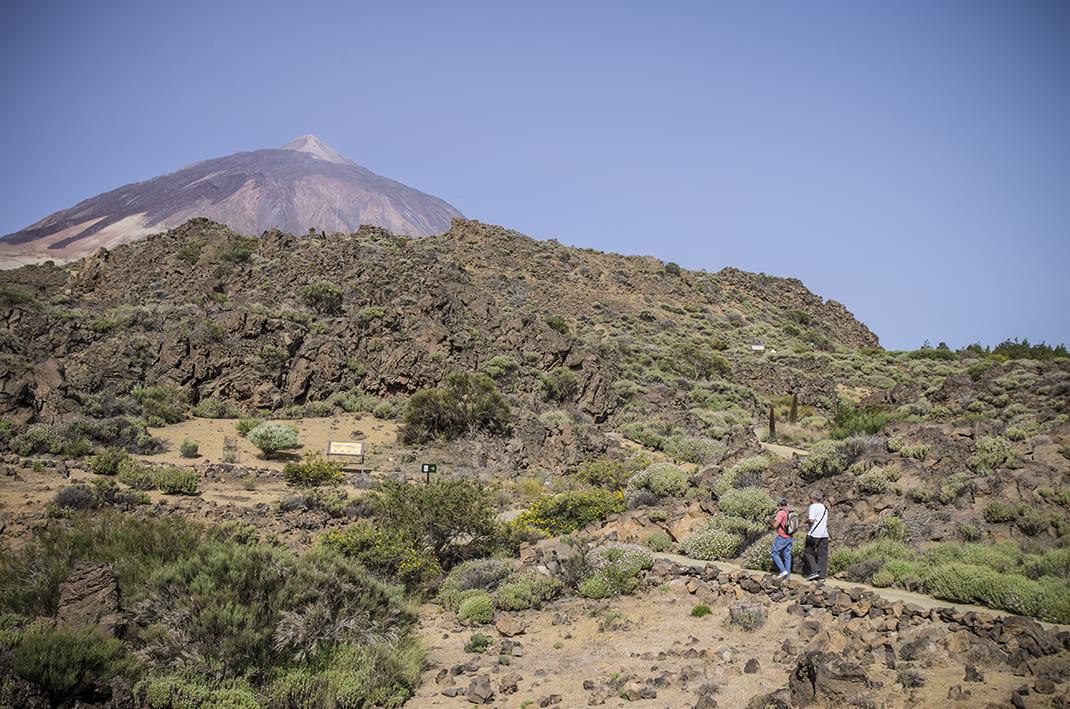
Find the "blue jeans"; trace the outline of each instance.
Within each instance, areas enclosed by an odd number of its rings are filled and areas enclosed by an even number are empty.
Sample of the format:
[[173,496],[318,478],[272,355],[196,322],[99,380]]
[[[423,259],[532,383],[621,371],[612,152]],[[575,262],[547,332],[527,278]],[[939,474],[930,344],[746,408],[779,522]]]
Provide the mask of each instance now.
[[776,535],[773,542],[771,555],[775,564],[781,573],[786,572],[790,574],[791,562],[791,554],[793,539],[790,537],[783,537]]

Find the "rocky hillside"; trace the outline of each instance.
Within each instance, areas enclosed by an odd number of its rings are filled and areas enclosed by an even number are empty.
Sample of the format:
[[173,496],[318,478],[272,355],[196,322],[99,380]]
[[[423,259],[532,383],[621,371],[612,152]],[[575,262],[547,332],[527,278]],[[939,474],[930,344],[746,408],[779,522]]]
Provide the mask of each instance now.
[[[801,474],[798,459],[771,466],[762,484],[804,499],[804,488],[818,482],[834,495],[855,542],[874,537],[887,516],[907,521],[916,540],[943,538],[966,520],[996,535],[1055,540],[1067,532],[1067,425],[1070,367],[1064,359],[998,361],[971,352],[884,353],[874,335],[839,303],[816,296],[796,280],[726,269],[717,273],[695,272],[650,257],[607,254],[534,239],[501,227],[458,219],[442,234],[416,240],[367,226],[352,234],[293,235],[273,230],[254,240],[201,218],[147,240],[98,252],[71,265],[42,264],[4,272],[0,370],[0,414],[21,427],[99,414],[101,398],[120,399],[141,386],[175,387],[191,406],[214,400],[244,411],[280,414],[345,403],[340,397],[357,394],[392,403],[395,416],[409,395],[441,385],[448,373],[486,373],[511,405],[509,436],[472,436],[454,446],[459,463],[510,478],[538,470],[562,473],[587,460],[618,453],[623,441],[714,475],[735,461],[758,453],[773,408],[776,440],[804,452],[827,437],[841,406],[874,407],[890,416],[882,435],[853,453],[848,464]],[[982,516],[988,503],[1003,498],[1045,510],[1027,535],[1013,524],[993,527]],[[981,439],[998,439],[1011,448],[986,476],[966,464]],[[888,470],[885,480],[858,479],[870,469]],[[895,452],[882,442],[897,437]]]
[[[91,486],[93,447],[149,445],[146,421],[176,448],[181,440],[232,437],[238,413],[302,421],[308,453],[340,435],[367,442],[371,476],[422,480],[419,461],[437,460],[442,473],[493,483],[495,512],[507,517],[545,492],[616,494],[627,504],[570,535],[522,546],[519,563],[574,590],[572,555],[625,541],[668,552],[644,578],[639,599],[581,602],[573,595],[522,617],[495,611],[502,655],[472,660],[464,642],[472,632],[450,612],[425,614],[423,631],[432,650],[413,707],[502,700],[502,695],[537,696],[539,704],[654,700],[681,706],[802,706],[808,702],[909,707],[946,698],[964,707],[1010,695],[1015,706],[1065,706],[1069,634],[1026,620],[887,600],[850,583],[971,603],[1047,621],[1070,619],[1070,361],[1050,351],[883,351],[875,335],[838,303],[813,294],[796,280],[738,271],[693,272],[655,258],[601,253],[534,239],[500,227],[455,218],[446,232],[418,240],[366,225],[354,233],[294,235],[274,230],[252,239],[204,218],[66,265],[46,263],[0,273],[0,468],[9,484],[0,529],[21,539],[47,519],[41,509],[68,480]],[[197,495],[153,494],[154,512],[244,529],[304,551],[326,530],[342,530],[361,512],[355,474],[336,508],[304,502],[283,484],[282,461],[263,461],[245,439],[240,464],[206,454],[192,464],[172,451],[134,450],[145,462],[196,469]],[[768,558],[762,514],[780,494],[800,508],[814,488],[830,503],[834,580],[825,588],[760,573]],[[460,437],[409,441],[402,412],[452,386],[453,375],[470,375],[483,389],[463,390],[451,404],[459,408],[488,388],[502,396],[499,426],[471,425]],[[663,628],[697,628],[689,609],[701,601],[723,616],[740,603],[768,610],[776,636],[749,639],[722,624],[668,634]],[[756,573],[705,567],[687,546],[716,517],[731,523],[733,549],[720,555]],[[670,489],[626,485],[632,472],[653,470],[650,461],[668,462]],[[600,641],[627,650],[605,655],[597,674],[576,675]],[[524,630],[529,651],[510,639]]]

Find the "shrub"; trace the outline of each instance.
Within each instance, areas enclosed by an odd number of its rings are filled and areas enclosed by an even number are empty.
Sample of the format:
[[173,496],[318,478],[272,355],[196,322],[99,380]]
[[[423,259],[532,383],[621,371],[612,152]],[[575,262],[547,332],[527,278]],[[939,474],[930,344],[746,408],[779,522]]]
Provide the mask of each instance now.
[[708,523],[687,537],[681,545],[681,553],[688,557],[707,561],[728,559],[734,557],[742,541],[740,536],[715,527]]
[[532,503],[513,520],[512,525],[519,528],[531,527],[539,530],[549,536],[567,534],[585,527],[594,520],[600,520],[624,510],[623,494],[619,491],[613,492],[597,489],[584,491],[567,492],[541,498]]
[[655,532],[646,539],[644,544],[654,552],[662,552],[672,544],[672,540],[663,532]]
[[372,645],[397,642],[412,624],[416,615],[397,588],[371,579],[358,562],[320,548],[297,558],[284,551],[259,544],[207,542],[192,554],[161,567],[149,578],[147,600],[136,607],[134,640],[153,667],[183,667],[189,662],[206,662],[225,677],[237,677],[287,661],[303,662],[350,644]]
[[251,417],[241,417],[234,425],[236,431],[240,436],[245,437],[247,436],[248,432],[265,422],[264,418]]
[[130,396],[141,408],[141,414],[150,425],[160,425],[177,423],[184,420],[188,407],[185,393],[176,387],[171,386],[161,387],[157,386],[143,387],[139,385],[130,392]]
[[662,450],[675,461],[705,465],[713,463],[720,459],[725,450],[724,446],[712,439],[678,435],[674,435],[665,439],[662,444]]
[[53,498],[51,504],[57,511],[81,511],[95,508],[98,504],[98,499],[91,486],[85,483],[76,483],[59,490]]
[[120,466],[123,462],[131,458],[124,449],[109,446],[96,454],[90,463],[90,469],[93,474],[98,475],[115,475],[119,472]]
[[11,439],[9,443],[9,448],[13,453],[25,457],[46,453],[59,453],[62,449],[62,441],[53,427],[45,424],[32,424],[27,430]]
[[203,418],[216,419],[227,418],[225,419],[238,418],[242,415],[239,408],[233,405],[225,403],[216,398],[209,398],[201,401],[192,409],[192,413],[196,416]]
[[557,367],[542,376],[542,384],[545,395],[549,400],[561,402],[568,401],[574,398],[578,387],[578,380],[575,373],[567,367]]
[[495,600],[498,607],[504,610],[523,610],[529,608],[540,608],[546,603],[560,595],[564,589],[563,581],[550,576],[545,576],[536,572],[528,572],[515,581],[504,584],[500,587],[495,595]]
[[842,473],[869,448],[876,443],[873,439],[862,437],[853,437],[841,441],[829,440],[820,442],[814,446],[809,456],[803,460],[800,466],[801,476],[804,480],[811,482]]
[[708,606],[704,605],[697,605],[692,608],[691,616],[696,617],[703,617],[711,614],[712,612]]
[[856,480],[856,484],[860,493],[868,495],[875,495],[885,493],[889,488],[891,484],[883,469],[874,468],[860,475]]
[[404,425],[400,435],[405,443],[419,443],[438,437],[451,440],[476,430],[483,430],[493,433],[504,432],[511,414],[510,406],[496,390],[493,380],[483,374],[471,375],[455,373],[447,375],[445,388],[419,390],[408,400],[404,412]]
[[586,484],[611,490],[621,490],[625,488],[630,477],[639,471],[649,467],[651,460],[646,454],[642,453],[618,460],[603,458],[581,462],[575,473],[575,477]]
[[838,440],[862,434],[873,435],[887,424],[892,418],[892,414],[888,412],[880,405],[870,405],[860,409],[848,403],[841,403],[834,416],[834,424],[830,434],[832,438]]
[[283,476],[286,484],[291,487],[314,487],[324,485],[338,485],[342,480],[342,463],[335,461],[328,461],[310,450],[306,455],[304,463],[288,462],[284,465]]
[[148,432],[145,421],[127,416],[118,416],[104,419],[77,418],[64,425],[62,433],[63,437],[69,441],[85,439],[101,446],[110,446],[122,448],[131,453],[144,454],[154,454],[164,451],[163,441]]
[[430,558],[414,540],[397,530],[383,530],[364,522],[326,532],[320,538],[320,545],[354,559],[379,578],[388,579],[403,584],[411,590],[427,584],[441,574],[442,567],[436,558]]
[[499,540],[499,525],[495,519],[487,488],[477,483],[464,480],[437,480],[425,485],[412,485],[387,479],[369,498],[378,519],[384,527],[401,531],[447,570],[465,560],[486,556],[497,547]]
[[673,496],[680,497],[687,491],[687,477],[683,470],[672,464],[664,462],[659,462],[652,464],[644,470],[637,473],[629,479],[625,492],[626,496],[630,497],[641,490],[648,490],[659,497]]
[[474,589],[492,593],[496,591],[501,583],[512,576],[516,570],[516,564],[510,560],[498,559],[475,559],[464,562],[454,568],[440,586],[437,599],[447,608],[457,609],[460,594]]
[[276,451],[297,448],[299,431],[295,425],[269,421],[260,424],[247,432],[246,438],[260,449],[265,458],[270,458]]
[[494,604],[490,595],[484,592],[476,592],[460,602],[457,613],[459,621],[483,624],[493,623],[494,609]]
[[154,476],[154,472],[132,457],[130,457],[118,465],[118,470],[117,477],[119,482],[131,488],[139,490],[150,490],[155,487]]
[[1000,523],[1014,521],[1018,516],[1018,506],[1014,505],[998,500],[994,500],[985,507],[982,514],[986,521],[992,523]]
[[193,458],[198,456],[199,446],[198,442],[187,439],[184,439],[180,445],[180,455],[185,458]]
[[464,651],[470,653],[482,653],[494,643],[493,639],[483,634],[474,634],[466,643],[464,647]]
[[570,329],[565,317],[558,315],[546,315],[544,320],[552,329],[567,337],[570,333]]
[[974,453],[967,458],[967,467],[973,472],[984,475],[994,471],[999,468],[1008,466],[1013,459],[1013,447],[1009,441],[998,437],[983,437],[977,440]]
[[173,466],[167,466],[155,470],[153,474],[153,482],[155,487],[168,494],[196,494],[199,476],[195,470],[181,468]]
[[650,550],[634,545],[613,543],[596,549],[586,555],[586,573],[578,588],[579,595],[590,598],[603,598],[631,593],[639,585],[638,573],[653,566],[653,557]]
[[333,314],[341,312],[344,295],[342,289],[334,284],[324,281],[304,287],[301,292],[301,297],[305,304],[318,312],[326,314]]
[[775,507],[771,498],[761,488],[747,488],[739,490],[735,489],[726,491],[718,499],[718,505],[722,513],[730,517],[738,517],[753,521],[763,520]]
[[106,637],[93,627],[76,631],[61,629],[30,633],[13,650],[13,669],[18,676],[42,686],[48,694],[54,707],[96,685],[103,686],[115,676],[130,672],[133,666],[127,657],[120,640]]

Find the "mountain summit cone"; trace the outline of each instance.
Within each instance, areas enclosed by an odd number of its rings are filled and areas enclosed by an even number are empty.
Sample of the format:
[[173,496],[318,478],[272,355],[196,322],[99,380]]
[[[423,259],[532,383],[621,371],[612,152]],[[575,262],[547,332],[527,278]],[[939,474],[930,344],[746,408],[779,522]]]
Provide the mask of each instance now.
[[271,228],[298,235],[312,230],[351,233],[364,224],[382,227],[394,233],[418,237],[444,232],[461,213],[445,201],[374,173],[336,152],[313,135],[304,135],[276,149],[264,149],[201,161],[165,175],[121,187],[50,215],[28,227],[0,238],[0,269],[49,260],[65,262],[83,257],[101,247],[109,248],[173,228],[194,217],[206,217],[223,224],[246,236],[258,236]]

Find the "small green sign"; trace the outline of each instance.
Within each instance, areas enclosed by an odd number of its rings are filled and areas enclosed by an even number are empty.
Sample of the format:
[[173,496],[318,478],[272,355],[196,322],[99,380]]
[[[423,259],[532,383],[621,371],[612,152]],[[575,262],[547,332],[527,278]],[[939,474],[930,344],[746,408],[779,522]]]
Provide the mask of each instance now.
[[436,472],[436,464],[422,464],[422,472],[427,473],[432,473]]

